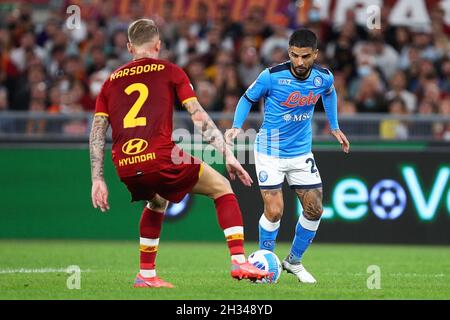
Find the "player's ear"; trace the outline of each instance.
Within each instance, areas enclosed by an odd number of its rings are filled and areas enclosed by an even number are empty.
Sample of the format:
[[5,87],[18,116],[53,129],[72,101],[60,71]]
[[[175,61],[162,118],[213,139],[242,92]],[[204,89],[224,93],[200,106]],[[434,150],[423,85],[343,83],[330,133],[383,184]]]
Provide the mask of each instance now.
[[133,52],[133,47],[131,43],[129,42],[127,42],[127,48],[129,53],[132,54]]
[[317,59],[318,54],[319,50],[317,48],[314,52],[313,58],[315,59],[313,60]]
[[158,53],[161,49],[161,40],[159,40],[156,42],[155,49]]

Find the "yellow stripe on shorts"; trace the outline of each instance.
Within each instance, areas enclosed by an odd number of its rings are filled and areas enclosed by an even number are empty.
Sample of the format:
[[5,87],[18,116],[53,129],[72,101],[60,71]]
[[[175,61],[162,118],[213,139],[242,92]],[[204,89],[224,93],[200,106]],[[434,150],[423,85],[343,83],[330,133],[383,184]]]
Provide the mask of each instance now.
[[200,165],[199,173],[198,174],[199,179],[200,178],[203,172],[204,168],[203,161]]

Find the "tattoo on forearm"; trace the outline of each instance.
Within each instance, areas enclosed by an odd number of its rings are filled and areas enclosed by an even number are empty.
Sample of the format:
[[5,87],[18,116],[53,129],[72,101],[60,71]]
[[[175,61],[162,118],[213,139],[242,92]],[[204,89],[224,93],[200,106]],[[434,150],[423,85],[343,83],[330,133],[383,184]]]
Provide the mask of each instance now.
[[225,155],[230,152],[222,134],[209,116],[199,103],[195,100],[186,103],[185,107],[190,114],[195,126],[201,133],[204,139],[223,155]]
[[90,152],[91,172],[91,176],[93,180],[98,178],[103,179],[104,173],[104,157],[105,143],[106,133],[109,125],[107,117],[103,116],[94,116],[89,142]]
[[315,189],[297,189],[296,192],[302,205],[303,209],[303,213],[305,217],[309,220],[319,220],[321,216],[323,211],[322,202],[322,188],[317,188]]
[[190,112],[191,114],[191,116],[193,116],[199,112],[201,111],[197,108],[196,108],[192,111],[194,112]]

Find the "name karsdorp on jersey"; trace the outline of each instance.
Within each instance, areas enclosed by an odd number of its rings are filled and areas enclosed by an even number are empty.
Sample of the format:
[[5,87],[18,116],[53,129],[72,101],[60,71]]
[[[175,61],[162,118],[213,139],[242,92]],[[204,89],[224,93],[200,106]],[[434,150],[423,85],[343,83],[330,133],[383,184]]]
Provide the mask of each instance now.
[[187,75],[181,68],[167,61],[147,58],[143,58],[131,62],[114,71],[104,83],[96,103],[96,115],[102,115],[107,116],[111,125],[113,142],[112,155],[115,166],[120,177],[125,177],[163,169],[163,166],[171,166],[171,154],[175,145],[172,141],[173,121],[173,108],[176,97],[183,103],[196,97]]

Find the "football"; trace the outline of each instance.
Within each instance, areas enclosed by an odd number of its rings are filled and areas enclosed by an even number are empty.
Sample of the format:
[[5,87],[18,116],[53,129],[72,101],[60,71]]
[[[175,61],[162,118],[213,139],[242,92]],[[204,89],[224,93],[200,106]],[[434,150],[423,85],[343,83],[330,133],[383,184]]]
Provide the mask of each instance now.
[[249,262],[258,268],[269,272],[269,277],[261,281],[263,283],[276,283],[280,277],[282,269],[280,261],[276,254],[270,251],[266,250],[259,250],[250,254],[248,258]]

